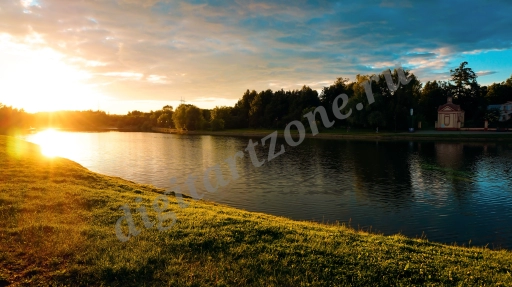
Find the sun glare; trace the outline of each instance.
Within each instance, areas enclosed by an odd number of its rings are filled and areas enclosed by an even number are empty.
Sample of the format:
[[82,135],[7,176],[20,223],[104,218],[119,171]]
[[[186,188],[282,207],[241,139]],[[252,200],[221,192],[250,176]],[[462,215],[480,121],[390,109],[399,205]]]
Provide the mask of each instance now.
[[77,151],[73,148],[77,145],[69,142],[69,138],[66,138],[64,134],[52,128],[49,128],[45,130],[37,133],[33,138],[33,142],[37,144],[41,147],[41,151],[44,156],[49,157],[56,157],[56,156],[69,158]]
[[0,34],[0,61],[3,67],[0,71],[0,85],[3,89],[0,101],[4,104],[22,108],[29,112],[67,110],[96,109],[101,96],[95,89],[93,85],[87,82],[91,78],[91,74],[81,67],[71,64],[70,58],[44,45],[44,41],[35,36],[20,42],[8,35]]
[[40,145],[42,154],[48,157],[54,157],[60,155],[59,151],[62,151],[62,148],[59,142],[58,132],[54,129],[50,128],[38,133],[36,137],[35,141]]

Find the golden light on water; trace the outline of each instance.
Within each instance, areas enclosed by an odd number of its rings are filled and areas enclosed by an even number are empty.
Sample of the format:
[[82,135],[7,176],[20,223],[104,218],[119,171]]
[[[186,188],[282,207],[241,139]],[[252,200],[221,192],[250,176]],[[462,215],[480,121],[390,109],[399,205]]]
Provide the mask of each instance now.
[[69,145],[66,145],[62,139],[62,135],[54,129],[50,128],[36,134],[34,138],[34,142],[40,146],[42,154],[47,157],[64,156],[69,152]]
[[43,156],[51,158],[58,157],[66,158],[75,161],[87,160],[90,156],[86,151],[91,149],[91,143],[92,139],[97,137],[90,137],[83,133],[75,133],[62,131],[56,128],[47,128],[49,129],[42,130],[34,134],[26,135],[24,139],[39,146]]

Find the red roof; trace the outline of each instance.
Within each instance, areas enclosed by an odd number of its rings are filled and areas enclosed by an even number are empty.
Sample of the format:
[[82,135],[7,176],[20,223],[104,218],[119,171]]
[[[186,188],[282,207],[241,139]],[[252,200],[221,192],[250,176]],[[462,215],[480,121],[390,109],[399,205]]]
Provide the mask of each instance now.
[[448,106],[449,107],[456,111],[461,111],[460,105],[458,105],[451,103],[448,103],[444,104],[440,106],[439,105],[438,111],[440,111],[444,108]]

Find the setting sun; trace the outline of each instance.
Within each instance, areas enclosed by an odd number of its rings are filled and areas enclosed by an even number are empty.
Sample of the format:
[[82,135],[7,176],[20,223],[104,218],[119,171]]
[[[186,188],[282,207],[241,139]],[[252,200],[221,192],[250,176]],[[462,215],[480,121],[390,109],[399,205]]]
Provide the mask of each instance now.
[[70,64],[71,59],[50,48],[40,46],[44,43],[37,34],[27,37],[22,41],[16,41],[11,37],[5,34],[0,36],[0,61],[3,67],[0,71],[0,85],[3,90],[0,102],[10,105],[21,107],[30,112],[63,110],[64,109],[96,109],[100,96],[87,81],[92,76],[87,72],[83,71]]

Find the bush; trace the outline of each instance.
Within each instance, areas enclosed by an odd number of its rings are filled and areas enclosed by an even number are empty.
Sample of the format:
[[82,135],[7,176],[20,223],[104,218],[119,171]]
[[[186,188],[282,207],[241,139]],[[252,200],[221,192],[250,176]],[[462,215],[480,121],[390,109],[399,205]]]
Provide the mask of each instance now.
[[220,119],[214,119],[210,122],[211,130],[214,131],[224,130],[225,124],[224,120]]

